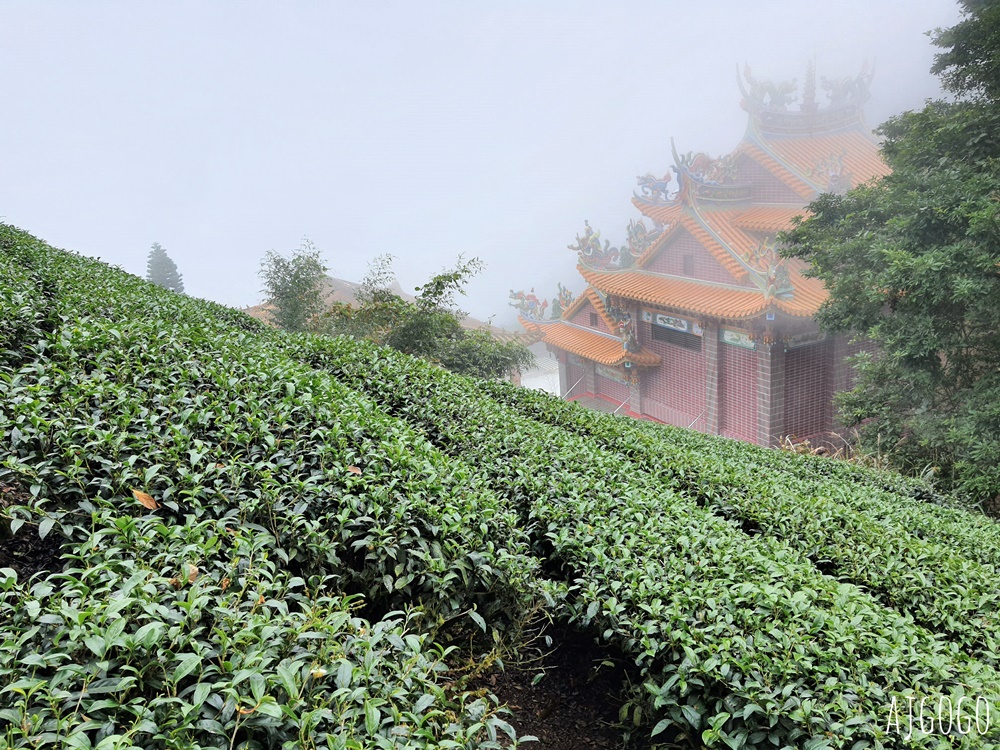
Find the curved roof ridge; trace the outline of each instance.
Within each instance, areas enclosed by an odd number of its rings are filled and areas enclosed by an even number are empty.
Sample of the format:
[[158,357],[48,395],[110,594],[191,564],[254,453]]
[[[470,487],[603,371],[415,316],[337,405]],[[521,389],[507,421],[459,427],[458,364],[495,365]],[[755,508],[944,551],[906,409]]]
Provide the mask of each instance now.
[[[714,242],[725,255],[720,258],[718,253],[711,253],[738,282],[748,277],[748,272],[740,255],[718,231],[702,214],[697,205],[691,205],[691,216],[696,221],[698,226],[710,235]],[[748,241],[752,243],[752,239],[742,233],[739,228],[733,228]],[[723,211],[719,213],[729,214],[731,211]]]

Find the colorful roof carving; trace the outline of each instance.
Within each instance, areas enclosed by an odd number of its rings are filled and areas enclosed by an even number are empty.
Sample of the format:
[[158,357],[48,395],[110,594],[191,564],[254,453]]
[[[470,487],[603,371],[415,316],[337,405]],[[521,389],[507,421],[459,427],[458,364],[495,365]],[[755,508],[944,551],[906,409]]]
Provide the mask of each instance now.
[[578,253],[580,262],[595,269],[632,267],[638,258],[642,257],[661,234],[661,229],[650,230],[642,220],[631,220],[627,228],[626,243],[619,248],[610,246],[610,241],[605,239],[602,247],[600,231],[592,228],[585,219],[584,235],[576,235],[576,243],[566,247]]
[[754,79],[749,65],[745,65],[742,78],[736,77],[743,96],[741,106],[750,114],[750,127],[760,133],[813,135],[863,123],[863,106],[869,99],[873,70],[866,60],[858,75],[834,79],[822,78],[822,86],[828,100],[822,107],[816,98],[815,66],[810,62],[807,68],[800,107],[793,110],[788,106],[798,100],[796,80],[776,83]]
[[530,319],[542,319],[545,310],[548,306],[548,301],[537,297],[534,292],[534,287],[530,292],[526,293],[522,290],[515,292],[511,288],[509,296],[510,301],[508,306],[515,307],[519,312],[519,316],[523,316]]

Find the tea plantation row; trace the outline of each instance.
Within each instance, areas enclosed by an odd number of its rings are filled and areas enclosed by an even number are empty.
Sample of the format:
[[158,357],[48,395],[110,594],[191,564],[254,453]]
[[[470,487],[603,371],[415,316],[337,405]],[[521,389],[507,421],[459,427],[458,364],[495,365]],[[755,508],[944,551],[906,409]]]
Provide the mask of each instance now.
[[528,390],[489,385],[491,394],[524,414],[540,416],[586,435],[609,450],[628,456],[645,473],[696,498],[712,511],[767,535],[783,539],[831,574],[864,587],[888,606],[911,614],[920,624],[945,634],[981,659],[995,666],[1000,655],[997,627],[1000,623],[1000,585],[996,573],[1000,558],[1000,526],[970,522],[969,516],[912,500],[865,483],[795,471],[786,454],[733,441],[708,438],[677,440],[681,431],[650,430],[648,426],[573,409],[563,402],[542,398]]
[[[411,429],[325,375],[297,364],[271,345],[268,331],[233,311],[180,297],[92,261],[57,252],[8,227],[0,235],[0,277],[4,282],[0,371],[0,428],[4,482],[15,480],[36,498],[30,508],[8,508],[8,526],[17,534],[58,533],[72,542],[66,568],[39,582],[20,581],[5,571],[0,619],[0,739],[13,747],[252,747],[489,747],[510,730],[492,697],[465,694],[445,669],[444,630],[474,624],[463,613],[477,609],[499,628],[561,588],[542,584],[515,515],[471,478],[463,465],[442,455]],[[133,489],[149,494],[160,507],[150,512],[133,496]]]
[[[667,481],[673,454],[661,451],[662,472],[655,472],[617,452],[552,425],[559,420],[533,420],[482,396],[482,391],[512,391],[530,401],[552,403],[553,411],[586,414],[573,405],[505,386],[477,386],[425,364],[345,340],[301,340],[304,357],[369,393],[395,415],[409,420],[442,449],[478,468],[486,481],[520,505],[538,553],[558,562],[574,587],[567,604],[575,619],[631,655],[648,679],[634,694],[629,715],[680,727],[687,722],[736,746],[788,741],[850,747],[855,742],[892,742],[875,730],[894,693],[942,694],[951,692],[995,695],[997,674],[993,666],[966,654],[960,642],[944,639],[915,623],[910,613],[886,609],[867,592],[823,574],[795,545],[768,535],[750,535],[717,514],[683,484]],[[739,495],[747,479],[736,474],[731,494]],[[607,425],[635,424],[604,416]],[[728,487],[720,483],[714,491],[725,496]]]
[[495,696],[467,688],[461,664],[499,641],[514,649],[537,611],[588,633],[636,667],[621,715],[637,742],[714,747],[987,747],[998,741],[997,720],[987,733],[898,733],[886,725],[892,697],[1000,697],[994,617],[999,596],[997,526],[979,516],[915,499],[926,489],[834,461],[819,461],[604,415],[505,384],[481,384],[378,347],[343,339],[283,335],[229,309],[166,292],[105,265],[56,250],[12,227],[0,226],[0,483],[23,486],[32,501],[0,510],[14,536],[45,534],[65,540],[63,559],[31,581],[0,571],[0,747],[499,747],[514,734]]

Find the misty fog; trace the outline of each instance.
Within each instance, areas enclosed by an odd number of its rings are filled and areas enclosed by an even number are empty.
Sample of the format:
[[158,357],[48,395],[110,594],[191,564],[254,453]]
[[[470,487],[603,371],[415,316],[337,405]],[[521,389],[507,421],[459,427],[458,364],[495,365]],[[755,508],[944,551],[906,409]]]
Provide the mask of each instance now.
[[630,201],[639,174],[669,172],[672,136],[679,150],[724,154],[736,146],[746,126],[736,79],[746,63],[758,78],[802,81],[808,61],[815,60],[817,76],[856,76],[865,58],[876,61],[867,118],[870,127],[939,93],[929,69],[935,50],[924,32],[953,24],[960,15],[952,0],[850,0],[822,4],[786,1],[693,3],[661,2],[460,3],[78,3],[7,1],[0,8],[6,116],[0,120],[0,216],[60,247],[87,253],[144,276],[150,244],[159,241],[178,265],[188,293],[238,307],[260,302],[258,263],[267,250],[290,252],[306,236],[321,249],[333,276],[360,281],[371,257],[392,252],[403,288],[409,290],[462,254],[487,261],[486,273],[471,282],[462,306],[477,317],[513,324],[507,290],[530,289],[551,299],[560,280],[576,292],[583,288],[569,245],[587,221],[617,246],[630,219],[640,217]]

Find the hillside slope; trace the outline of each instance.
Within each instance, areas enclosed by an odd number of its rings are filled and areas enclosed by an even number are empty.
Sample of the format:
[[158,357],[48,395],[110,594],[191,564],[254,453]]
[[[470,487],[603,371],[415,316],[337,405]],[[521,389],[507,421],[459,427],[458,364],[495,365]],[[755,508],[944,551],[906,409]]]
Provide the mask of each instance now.
[[[14,228],[0,224],[0,482],[25,500],[1,509],[14,539],[42,535],[61,544],[62,558],[29,580],[0,568],[0,738],[10,747],[499,747],[514,733],[489,691],[470,691],[456,665],[503,642],[515,648],[542,614],[581,632],[635,666],[621,714],[637,741],[697,747],[988,747],[1000,740],[998,725],[907,736],[907,700],[996,700],[1000,693],[996,619],[1000,597],[1000,526],[983,517],[928,502],[927,489],[897,477],[601,414],[506,384],[479,384],[389,350],[345,339],[285,335],[231,309],[173,294],[97,262],[57,250]],[[891,725],[893,700],[902,707],[900,730]]]

